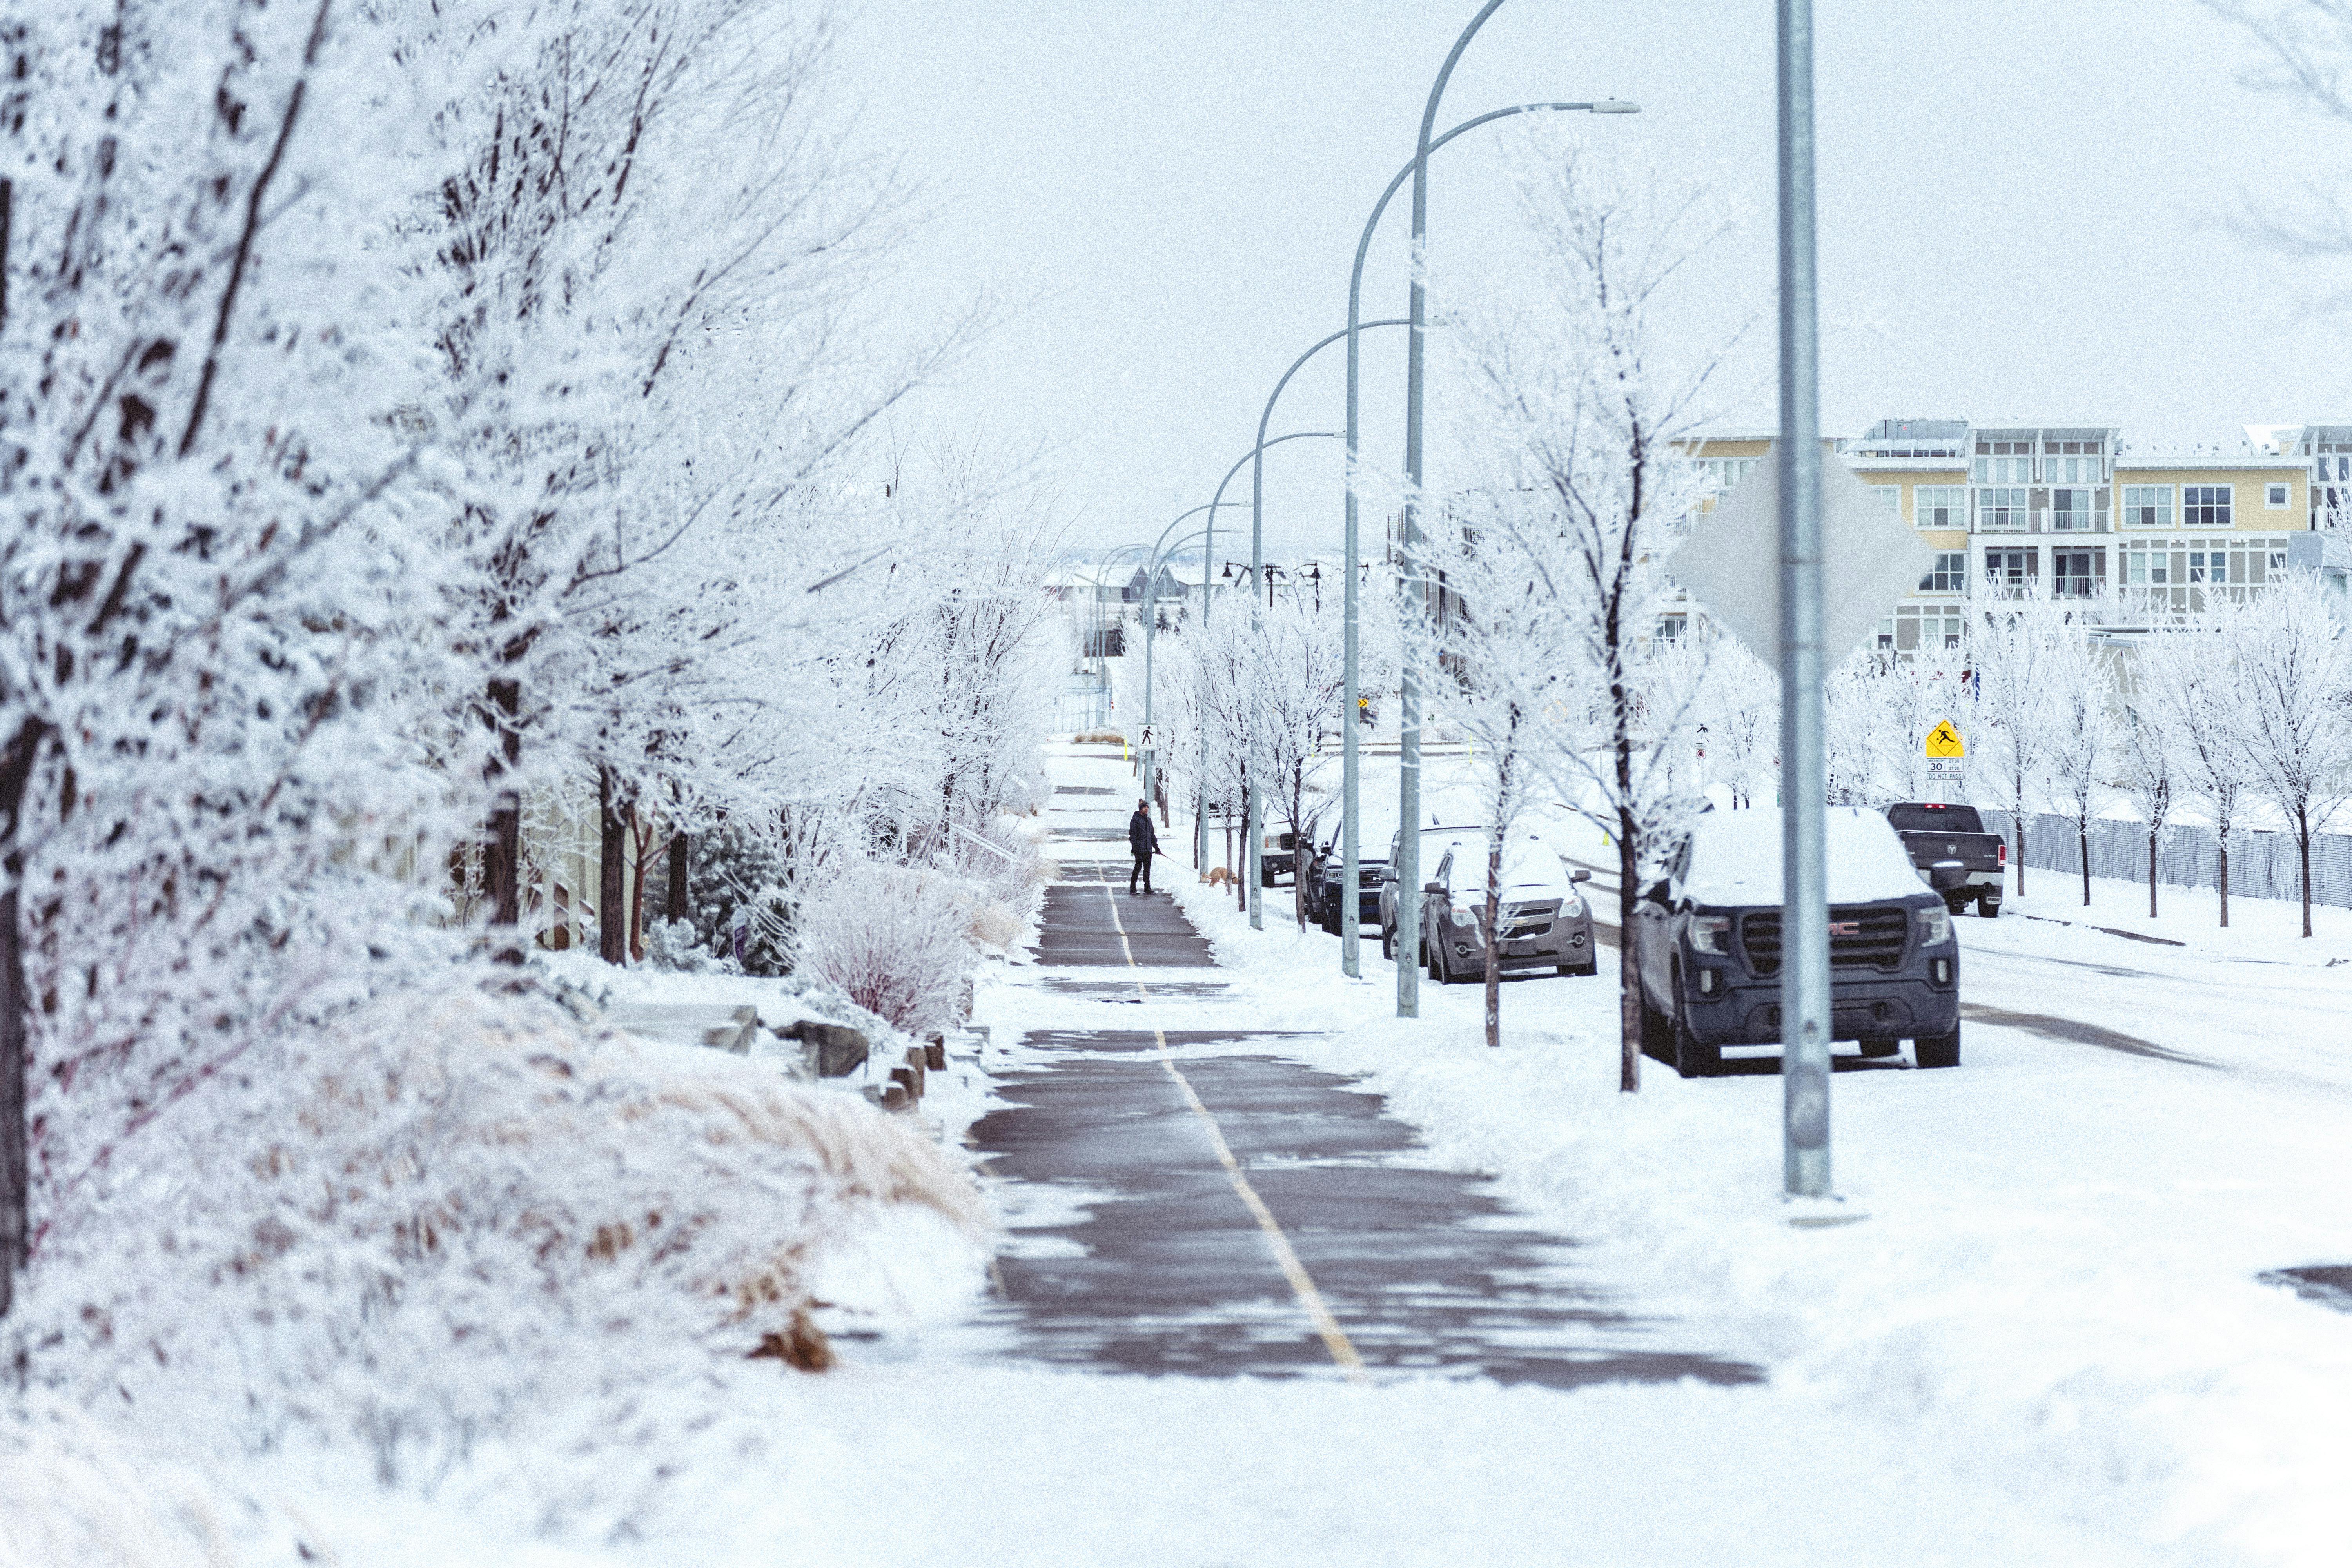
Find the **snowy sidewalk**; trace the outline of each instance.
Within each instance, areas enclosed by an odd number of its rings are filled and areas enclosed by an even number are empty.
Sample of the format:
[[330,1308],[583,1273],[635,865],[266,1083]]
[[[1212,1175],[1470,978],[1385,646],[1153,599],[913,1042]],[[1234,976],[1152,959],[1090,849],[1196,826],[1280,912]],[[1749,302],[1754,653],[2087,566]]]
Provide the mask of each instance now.
[[1051,848],[1064,861],[1065,879],[1048,889],[1027,997],[997,996],[992,1011],[1030,1016],[996,1088],[1013,1104],[981,1120],[971,1135],[995,1177],[1014,1184],[1013,1208],[1038,1215],[998,1263],[999,1297],[988,1312],[1018,1357],[1069,1366],[1156,1373],[1339,1376],[1380,1380],[1421,1373],[1570,1386],[1604,1381],[1752,1383],[1759,1374],[1741,1363],[1660,1344],[1657,1324],[1624,1310],[1572,1266],[1571,1243],[1507,1208],[1486,1179],[1417,1161],[1419,1134],[1348,1078],[1276,1055],[1265,1043],[1284,1034],[1245,1027],[1248,984],[1216,968],[1208,945],[1169,897],[1126,891],[1123,821],[1130,798],[1102,782],[1126,771],[1114,759],[1066,762]]

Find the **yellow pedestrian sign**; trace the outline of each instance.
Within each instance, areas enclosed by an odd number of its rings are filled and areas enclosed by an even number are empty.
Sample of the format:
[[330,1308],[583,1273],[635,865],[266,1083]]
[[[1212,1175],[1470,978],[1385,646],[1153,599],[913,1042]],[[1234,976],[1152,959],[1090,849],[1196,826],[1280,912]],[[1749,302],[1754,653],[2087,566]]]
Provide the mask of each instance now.
[[1930,760],[1957,760],[1966,757],[1967,750],[1962,736],[1949,720],[1940,721],[1927,732],[1924,744],[1924,753]]

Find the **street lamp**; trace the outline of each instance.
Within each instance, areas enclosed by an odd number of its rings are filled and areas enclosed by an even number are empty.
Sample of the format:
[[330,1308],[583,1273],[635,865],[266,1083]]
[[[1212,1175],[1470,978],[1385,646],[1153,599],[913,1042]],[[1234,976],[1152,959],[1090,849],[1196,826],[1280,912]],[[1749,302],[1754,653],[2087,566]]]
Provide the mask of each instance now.
[[[1402,167],[1374,205],[1360,235],[1350,275],[1346,385],[1345,558],[1349,568],[1344,592],[1344,710],[1352,716],[1361,708],[1359,671],[1360,600],[1363,574],[1360,546],[1357,473],[1360,445],[1360,331],[1391,322],[1363,323],[1360,320],[1361,282],[1370,241],[1391,200],[1424,161],[1419,157]],[[1356,888],[1360,872],[1360,758],[1357,728],[1343,726],[1342,873],[1347,887]],[[1614,113],[1638,112],[1639,106],[1616,100],[1590,102],[1534,102],[1493,110],[1460,123],[1428,142],[1431,153],[1472,130],[1499,119],[1534,111],[1568,110]],[[1351,978],[1360,975],[1360,934],[1355,921],[1343,919],[1340,927],[1343,973]]]
[[[1214,511],[1223,502],[1215,501],[1186,510],[1167,526],[1151,547],[1146,570],[1148,605],[1145,624],[1146,662],[1144,723],[1148,731],[1153,721],[1153,691],[1154,649],[1158,605],[1157,584],[1165,558],[1175,552],[1164,549],[1170,532],[1189,519],[1205,511],[1211,514],[1213,530]],[[1147,755],[1142,763],[1143,795],[1148,801],[1153,796],[1154,757]],[[1207,529],[1187,536],[1181,543],[1196,537],[1206,537]],[[1204,572],[1204,613],[1207,589]]]
[[[1422,118],[1413,163],[1411,250],[1413,265],[1410,294],[1406,418],[1406,491],[1399,526],[1400,571],[1406,584],[1414,586],[1413,562],[1423,469],[1423,415],[1425,350],[1425,282],[1421,267],[1425,252],[1428,157],[1433,149],[1435,116],[1452,72],[1466,47],[1504,0],[1487,0],[1455,41],[1433,82]],[[1417,1016],[1421,913],[1419,837],[1420,795],[1420,695],[1417,673],[1409,657],[1402,661],[1400,686],[1400,836],[1398,858],[1397,1016]],[[1611,99],[1581,105],[1555,106],[1609,113],[1637,113],[1639,106]],[[1349,543],[1355,541],[1351,481]],[[1353,875],[1353,856],[1349,856],[1342,876]],[[1353,837],[1351,816],[1344,831]],[[1343,937],[1353,923],[1342,921]]]
[[[1265,436],[1265,418],[1262,416],[1257,444],[1231,468],[1218,485],[1213,505],[1221,504],[1223,491],[1244,464],[1261,464],[1254,481],[1254,515],[1257,514],[1262,499],[1262,455],[1266,449],[1291,440],[1305,438],[1340,438],[1340,432],[1296,432],[1270,438]],[[1257,910],[1255,894],[1259,879],[1258,858],[1254,845],[1241,884],[1245,903],[1251,910],[1254,925],[1262,930],[1262,911]],[[1334,334],[1318,343],[1294,363],[1275,389],[1277,397],[1283,386],[1311,353],[1344,334]],[[1254,783],[1244,800],[1244,831],[1246,835],[1255,819],[1252,806],[1255,794]],[[1207,728],[1202,727],[1202,779],[1207,777]],[[1259,526],[1254,521],[1254,559],[1260,552]],[[1262,620],[1257,617],[1253,592],[1254,627],[1262,626]],[[1213,537],[1204,551],[1204,561],[1213,550]],[[1204,589],[1203,623],[1207,620],[1207,596]],[[1198,829],[1205,844],[1205,826]],[[1273,399],[1269,397],[1266,412],[1270,414]],[[1211,511],[1211,527],[1215,515]]]
[[[1322,338],[1300,353],[1277,381],[1263,407],[1258,430],[1258,445],[1253,453],[1252,534],[1253,589],[1263,583],[1263,452],[1272,442],[1265,440],[1265,431],[1276,401],[1296,374],[1321,350],[1344,338],[1353,350],[1359,332],[1369,328],[1409,325],[1402,318],[1359,324],[1352,310],[1348,327]],[[1251,926],[1263,930],[1261,868],[1257,854],[1253,853],[1244,872]],[[1252,844],[1257,843],[1258,791],[1254,780],[1245,794],[1244,809],[1245,829],[1253,834]],[[1263,629],[1253,594],[1253,629]]]

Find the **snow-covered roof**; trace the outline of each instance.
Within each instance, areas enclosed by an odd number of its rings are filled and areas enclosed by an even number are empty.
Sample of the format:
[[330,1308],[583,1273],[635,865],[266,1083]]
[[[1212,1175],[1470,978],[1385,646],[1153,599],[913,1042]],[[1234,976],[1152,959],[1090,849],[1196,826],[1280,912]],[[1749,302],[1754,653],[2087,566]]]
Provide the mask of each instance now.
[[[1782,821],[1778,808],[1706,812],[1696,825],[1685,891],[1696,903],[1723,907],[1781,904],[1782,900]],[[1881,814],[1860,807],[1832,806],[1827,809],[1828,898],[1832,903],[1856,903],[1900,898],[1918,893],[1925,888],[1897,835]]]

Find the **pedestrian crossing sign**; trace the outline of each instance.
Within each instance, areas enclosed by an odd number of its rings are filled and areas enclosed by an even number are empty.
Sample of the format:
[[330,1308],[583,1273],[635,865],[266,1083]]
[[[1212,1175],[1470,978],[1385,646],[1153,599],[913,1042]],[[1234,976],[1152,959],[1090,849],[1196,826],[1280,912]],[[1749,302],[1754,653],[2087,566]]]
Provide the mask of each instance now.
[[1929,760],[1957,760],[1966,757],[1967,752],[1963,737],[1949,720],[1938,721],[1927,734],[1924,744],[1924,753]]

